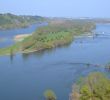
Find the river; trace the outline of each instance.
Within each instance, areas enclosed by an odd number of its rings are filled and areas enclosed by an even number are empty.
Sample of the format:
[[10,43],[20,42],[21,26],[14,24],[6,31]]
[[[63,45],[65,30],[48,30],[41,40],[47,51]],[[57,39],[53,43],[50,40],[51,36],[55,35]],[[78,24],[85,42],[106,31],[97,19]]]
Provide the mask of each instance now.
[[44,26],[48,24],[45,22],[43,23],[39,23],[28,26],[30,27],[16,29],[4,30],[0,30],[0,48],[6,47],[15,43],[14,38],[16,35],[26,34],[30,34],[38,28]]
[[[108,36],[110,33],[110,25],[108,24],[97,24],[96,30],[95,31],[99,33],[100,33],[100,34],[94,37],[83,37],[77,38],[69,45],[56,48],[43,51],[39,52],[36,52],[28,54],[18,54],[14,56],[1,56],[0,59],[0,100],[45,100],[44,97],[44,91],[48,89],[52,89],[56,94],[57,96],[57,100],[68,100],[70,92],[71,92],[72,86],[80,77],[88,75],[91,72],[97,71],[107,73],[105,74],[109,75],[109,71],[107,71],[103,66],[110,62],[110,37]],[[21,30],[16,30],[19,31],[18,33],[25,33],[25,31]],[[15,30],[10,30],[14,33]],[[26,31],[30,30],[32,29],[26,29],[28,30]],[[103,32],[105,33],[103,35],[102,32]],[[6,33],[8,34],[7,30]]]

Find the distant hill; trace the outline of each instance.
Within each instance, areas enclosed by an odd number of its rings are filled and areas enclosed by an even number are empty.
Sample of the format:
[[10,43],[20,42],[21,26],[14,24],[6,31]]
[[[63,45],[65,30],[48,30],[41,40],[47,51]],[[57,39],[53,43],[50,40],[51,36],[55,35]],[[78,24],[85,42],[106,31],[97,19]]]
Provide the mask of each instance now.
[[8,13],[6,14],[0,14],[0,29],[2,30],[15,28],[19,28],[26,27],[32,24],[44,21],[46,19],[44,17],[38,16],[20,16],[22,15],[18,16],[13,14]]
[[105,23],[110,23],[110,18],[91,18],[87,17],[84,17],[80,18],[75,18],[72,20],[81,20],[91,22],[98,23],[101,24],[99,23],[105,24],[103,23],[107,24]]

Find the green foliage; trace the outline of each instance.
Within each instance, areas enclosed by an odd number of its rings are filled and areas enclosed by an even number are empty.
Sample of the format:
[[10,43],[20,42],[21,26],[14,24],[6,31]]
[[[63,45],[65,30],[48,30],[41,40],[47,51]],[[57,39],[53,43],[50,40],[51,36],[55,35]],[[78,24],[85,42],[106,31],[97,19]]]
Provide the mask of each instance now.
[[[77,93],[80,95],[78,100],[109,100],[110,98],[110,81],[105,75],[98,72],[94,73],[92,73],[88,76],[85,78],[84,79],[82,82],[82,84],[80,84],[78,89],[79,89]],[[76,93],[76,90],[72,93],[73,95],[75,91]],[[75,99],[70,99],[73,100]]]
[[85,32],[90,31],[91,31],[91,29],[94,25],[87,22],[83,22],[82,24],[82,22],[66,21],[62,21],[62,23],[59,23],[59,20],[57,23],[57,21],[55,22],[51,22],[48,26],[42,27],[35,31],[31,37],[24,40],[22,43],[23,50],[31,50],[35,49],[37,50],[43,48],[43,49],[48,48],[50,48],[65,44],[69,43],[73,40],[74,36],[74,35],[78,35]]
[[91,92],[89,90],[88,86],[84,85],[81,89],[80,91],[81,95],[80,99],[83,100],[90,100],[92,97]]
[[44,20],[44,18],[39,16],[19,16],[8,13],[6,14],[0,14],[0,29],[6,29],[17,28],[26,27],[37,22],[40,22]]
[[45,91],[44,95],[46,99],[47,100],[56,100],[57,98],[55,94],[52,90],[48,90],[46,91]]
[[[14,49],[16,49],[15,51],[25,52],[36,51],[42,50],[55,47],[60,46],[62,45],[71,43],[74,38],[74,36],[78,35],[83,34],[86,32],[90,32],[93,29],[94,25],[94,24],[89,22],[71,21],[65,20],[67,21],[61,20],[62,21],[56,20],[58,21],[52,21],[51,23],[51,20],[48,26],[45,26],[38,29],[34,32],[33,32],[32,36],[30,36],[26,38],[21,42],[20,42],[18,47],[16,46],[18,48],[14,48],[13,50],[14,52]],[[0,48],[0,54],[5,54],[3,53],[7,52],[6,47],[4,51],[3,52]],[[7,49],[9,49],[8,47]]]
[[6,48],[1,48],[0,51],[0,55],[12,55],[16,53],[16,52],[20,50],[19,46],[20,48],[20,43],[16,43],[16,45],[13,45]]

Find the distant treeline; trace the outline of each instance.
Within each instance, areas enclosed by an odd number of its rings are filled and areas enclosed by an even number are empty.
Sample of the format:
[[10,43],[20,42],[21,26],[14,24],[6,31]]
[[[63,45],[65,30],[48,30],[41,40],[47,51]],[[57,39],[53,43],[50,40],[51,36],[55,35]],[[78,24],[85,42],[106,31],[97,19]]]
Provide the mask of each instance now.
[[19,16],[8,13],[6,14],[0,14],[0,29],[2,30],[16,28],[21,28],[26,27],[30,25],[35,23],[44,21],[46,19],[40,16]]
[[76,20],[80,20],[85,21],[92,22],[100,24],[102,24],[100,23],[105,24],[110,23],[110,18],[82,18],[78,19],[73,19]]

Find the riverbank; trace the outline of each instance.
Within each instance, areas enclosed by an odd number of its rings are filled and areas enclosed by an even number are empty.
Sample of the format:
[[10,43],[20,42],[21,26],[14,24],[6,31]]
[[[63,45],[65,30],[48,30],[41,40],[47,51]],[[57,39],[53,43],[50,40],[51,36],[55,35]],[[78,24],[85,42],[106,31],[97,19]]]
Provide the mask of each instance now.
[[30,26],[30,25],[38,23],[43,22],[46,20],[44,17],[38,16],[27,16],[23,15],[25,16],[21,15],[23,16],[17,15],[16,15],[9,13],[5,13],[7,14],[0,14],[0,30],[6,30],[10,29],[25,28]]
[[33,34],[23,34],[21,35],[17,35],[14,37],[14,41],[17,42],[22,41],[26,38],[32,35]]
[[1,55],[10,54],[8,55],[16,54],[18,52],[23,53],[27,53],[43,50],[58,47],[56,46],[61,46],[72,42],[75,36],[81,35],[86,33],[90,33],[94,28],[96,26],[92,23],[88,22],[70,21],[64,21],[64,20],[59,23],[58,23],[59,21],[57,20],[50,22],[49,25],[38,29],[37,31],[33,32],[33,34],[29,36],[25,35],[18,36],[15,38],[19,39],[17,40],[22,39],[22,41],[18,42],[14,45],[7,48],[4,48],[0,49],[0,55]]

